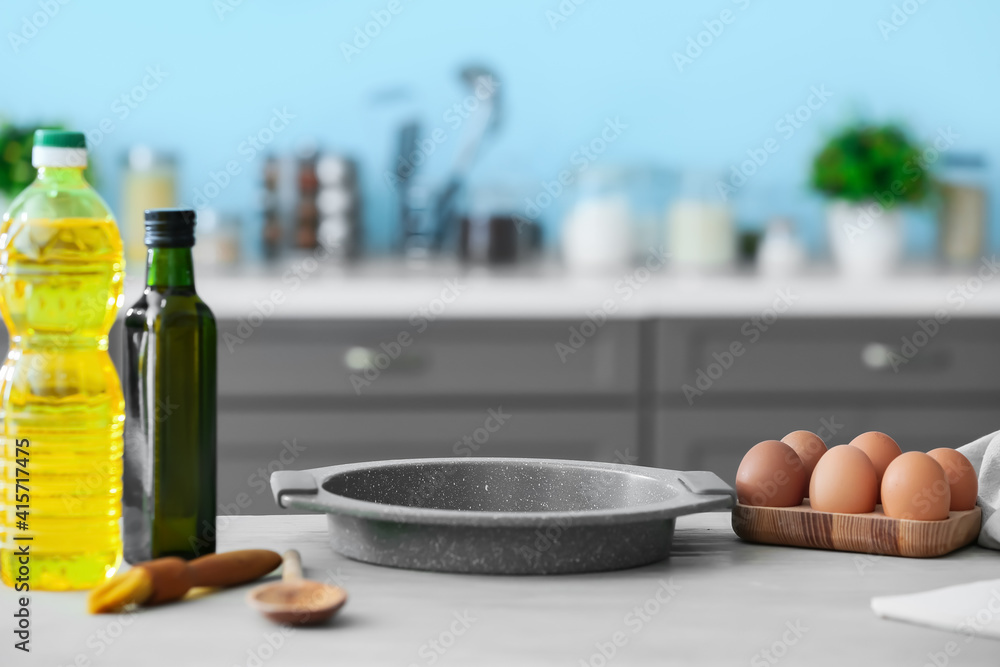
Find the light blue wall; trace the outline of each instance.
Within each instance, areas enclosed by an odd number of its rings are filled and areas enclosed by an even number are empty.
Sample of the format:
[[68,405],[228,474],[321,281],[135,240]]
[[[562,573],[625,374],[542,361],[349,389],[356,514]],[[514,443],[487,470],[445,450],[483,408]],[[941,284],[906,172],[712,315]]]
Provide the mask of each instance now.
[[[117,162],[126,147],[139,141],[178,153],[183,161],[181,196],[186,200],[229,160],[239,160],[245,168],[213,203],[250,216],[261,160],[247,164],[237,148],[247,135],[264,127],[276,106],[297,116],[270,147],[287,151],[309,137],[364,160],[370,241],[383,248],[391,239],[390,196],[378,177],[391,156],[391,131],[402,109],[373,103],[376,91],[405,85],[428,127],[443,126],[442,114],[465,95],[455,76],[458,65],[473,59],[496,67],[504,84],[505,116],[501,140],[490,147],[473,175],[477,183],[500,179],[532,192],[567,166],[575,147],[595,137],[607,117],[620,117],[629,127],[602,158],[612,163],[651,162],[687,168],[726,169],[770,136],[780,139],[780,149],[742,191],[739,208],[750,221],[784,210],[795,213],[814,247],[822,245],[820,207],[801,190],[810,156],[826,133],[854,115],[903,120],[922,138],[950,125],[959,136],[956,150],[984,151],[994,164],[1000,156],[997,73],[1000,69],[1000,3],[982,0],[948,3],[938,0],[750,1],[587,0],[553,29],[545,12],[558,10],[559,0],[495,0],[491,2],[399,0],[402,9],[371,43],[348,63],[339,47],[390,0],[339,2],[245,0],[220,18],[212,1],[128,2],[41,1],[59,7],[57,14],[16,50],[9,39],[40,6],[39,0],[6,0],[0,22],[0,113],[20,122],[51,120],[90,130],[109,118],[115,129],[95,149],[108,198],[117,202]],[[834,95],[793,137],[782,139],[774,123],[805,101],[811,88],[824,84]],[[734,19],[694,62],[679,72],[672,56],[726,8]],[[147,67],[160,67],[168,76],[123,120],[114,100],[141,83]],[[877,22],[891,19],[894,5],[919,7],[900,29],[884,37]],[[427,173],[442,174],[459,137],[450,134]],[[911,245],[927,250],[932,226],[918,221],[912,225]],[[554,205],[548,223],[559,216]]]

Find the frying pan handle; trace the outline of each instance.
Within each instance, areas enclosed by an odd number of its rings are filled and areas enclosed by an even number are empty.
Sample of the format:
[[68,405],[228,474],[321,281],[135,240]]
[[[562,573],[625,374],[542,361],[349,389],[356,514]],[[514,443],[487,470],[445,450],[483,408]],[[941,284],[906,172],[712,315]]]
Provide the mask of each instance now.
[[280,508],[288,508],[284,503],[284,497],[291,495],[318,495],[319,487],[313,474],[307,471],[277,471],[272,473],[270,480],[271,489],[276,503]]
[[735,491],[716,474],[708,471],[678,471],[677,476],[679,480],[688,490],[697,495],[724,495],[735,499]]

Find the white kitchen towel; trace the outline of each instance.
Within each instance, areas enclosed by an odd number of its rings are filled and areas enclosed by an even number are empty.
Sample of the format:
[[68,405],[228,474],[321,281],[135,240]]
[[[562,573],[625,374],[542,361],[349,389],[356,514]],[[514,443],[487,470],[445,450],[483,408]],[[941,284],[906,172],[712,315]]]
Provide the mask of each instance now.
[[[962,633],[969,637],[980,636],[1000,639],[1000,579],[995,579],[952,586],[914,594],[878,597],[872,599],[871,606],[877,616]],[[1000,430],[957,449],[967,457],[976,469],[979,484],[978,501],[983,513],[983,522],[977,544],[990,549],[1000,549],[1000,458]]]
[[1000,430],[957,449],[970,460],[978,475],[978,504],[982,507],[983,517],[982,527],[978,541],[980,546],[992,549],[1000,549],[1000,476]]
[[979,636],[1000,639],[1000,579],[951,586],[920,593],[872,598],[871,605],[873,611],[880,617],[961,633],[968,637]]

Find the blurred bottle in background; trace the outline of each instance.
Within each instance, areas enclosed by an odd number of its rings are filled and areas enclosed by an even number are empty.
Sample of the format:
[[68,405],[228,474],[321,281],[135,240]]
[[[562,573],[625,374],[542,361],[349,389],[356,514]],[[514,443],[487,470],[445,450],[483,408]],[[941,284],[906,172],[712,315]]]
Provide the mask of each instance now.
[[669,203],[678,196],[679,176],[675,171],[656,164],[638,164],[628,168],[627,188],[633,219],[636,247],[640,255],[645,256],[654,252],[661,252],[665,241],[663,217]]
[[529,260],[539,253],[541,239],[539,224],[519,214],[519,207],[524,195],[522,190],[510,185],[495,183],[471,188],[468,195],[467,214],[461,218],[459,225],[458,244],[458,255],[462,261],[472,264],[485,264],[489,265],[510,264]]
[[263,219],[262,223],[260,243],[260,251],[264,262],[274,261],[280,254],[282,249],[284,233],[280,200],[281,164],[277,157],[273,155],[268,155],[264,163],[260,196],[260,211]]
[[224,270],[236,267],[241,259],[239,218],[233,215],[228,215],[211,208],[206,208],[199,211],[199,222],[197,230],[197,243],[193,249],[193,258],[196,265],[210,270]]
[[712,175],[689,171],[682,176],[679,196],[670,206],[667,216],[667,244],[672,264],[682,270],[700,272],[711,272],[729,269],[735,265],[737,245],[735,227],[730,206],[719,198],[716,188],[719,179]]
[[144,210],[151,208],[167,208],[176,206],[176,187],[177,183],[176,162],[171,155],[156,152],[147,146],[138,145],[131,148],[126,155],[124,172],[122,177],[121,210],[121,228],[125,243],[125,258],[131,266],[143,266],[146,256],[146,248],[144,244]]
[[319,244],[317,236],[319,220],[319,213],[317,205],[317,199],[319,184],[317,173],[318,151],[315,145],[311,144],[303,147],[298,156],[297,181],[297,191],[298,199],[295,209],[295,221],[294,246],[301,250],[312,250]]
[[940,227],[940,244],[943,258],[947,263],[958,266],[973,264],[979,261],[983,255],[988,208],[988,175],[984,156],[977,154],[953,154],[944,154],[942,161],[943,171],[939,178],[941,194]]
[[580,175],[575,188],[575,200],[563,222],[562,231],[562,258],[567,267],[574,270],[591,271],[613,270],[630,265],[635,251],[635,233],[632,210],[628,194],[628,174],[626,170],[616,167],[592,166]]
[[319,187],[316,202],[319,218],[317,233],[319,243],[338,260],[347,261],[357,258],[361,249],[361,195],[359,187],[357,166],[354,161],[342,156],[330,153],[324,153],[319,156],[316,166],[316,174]]
[[787,218],[777,217],[769,221],[761,238],[756,254],[756,265],[761,275],[777,278],[785,278],[798,274],[803,268],[806,261],[806,251],[796,232],[793,221]]

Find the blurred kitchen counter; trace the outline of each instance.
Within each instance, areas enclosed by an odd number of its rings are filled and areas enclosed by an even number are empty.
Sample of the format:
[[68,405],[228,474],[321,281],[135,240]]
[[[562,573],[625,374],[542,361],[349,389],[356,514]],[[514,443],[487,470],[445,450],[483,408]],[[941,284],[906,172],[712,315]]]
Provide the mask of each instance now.
[[[347,268],[327,267],[307,258],[268,268],[243,269],[226,272],[197,268],[197,290],[219,319],[241,320],[259,314],[265,319],[406,319],[423,316],[427,319],[601,319],[633,319],[687,317],[750,318],[775,311],[782,317],[925,317],[937,314],[949,317],[1000,317],[1000,280],[991,280],[1000,270],[1000,265],[987,262],[964,273],[924,265],[905,267],[893,276],[863,280],[844,280],[827,267],[786,279],[760,277],[749,272],[712,276],[697,276],[638,268],[591,274],[571,273],[555,263],[500,270],[464,267],[458,264],[439,263],[416,267],[389,261],[370,262]],[[125,304],[133,303],[141,288],[140,279],[128,280]]]
[[[245,514],[278,511],[265,492],[269,472],[283,467],[306,468],[358,461],[467,454],[630,462],[677,469],[710,470],[731,481],[744,452],[755,442],[797,429],[820,430],[832,445],[868,430],[888,431],[907,449],[925,450],[967,443],[1000,425],[1000,283],[987,268],[981,278],[911,265],[892,278],[853,283],[837,278],[829,267],[786,281],[737,274],[702,278],[636,269],[600,275],[574,275],[551,263],[495,272],[436,263],[419,269],[392,262],[366,263],[344,271],[303,260],[280,268],[226,274],[197,269],[197,289],[218,317],[219,503]],[[464,440],[480,433],[491,409],[513,417],[483,443],[467,448]],[[141,286],[132,283],[125,303],[133,303]]]

